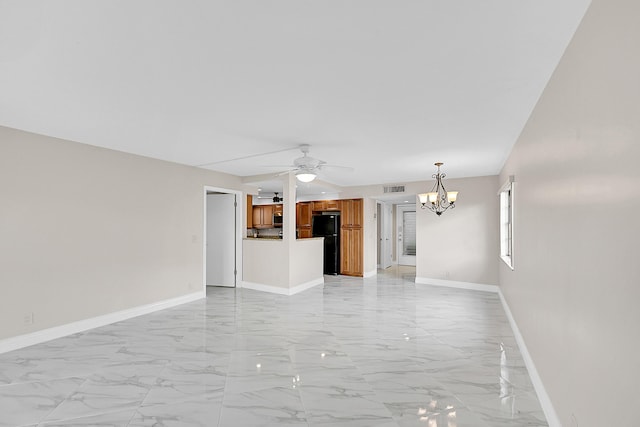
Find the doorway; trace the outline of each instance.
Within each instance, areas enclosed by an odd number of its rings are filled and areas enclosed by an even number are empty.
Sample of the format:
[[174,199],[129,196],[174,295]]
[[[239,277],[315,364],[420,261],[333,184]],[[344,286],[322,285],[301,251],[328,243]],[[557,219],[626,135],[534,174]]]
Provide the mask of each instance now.
[[392,251],[392,208],[389,203],[381,202],[377,202],[377,220],[378,254],[378,267],[382,269],[386,269],[391,266],[393,254]]
[[397,221],[397,238],[398,244],[397,248],[398,254],[398,264],[403,265],[416,266],[416,214],[415,205],[397,205],[396,211]]
[[239,219],[238,194],[215,188],[205,187],[205,207],[204,258],[204,281],[206,286],[214,286],[235,287],[237,283],[237,272],[241,270],[238,265],[240,245],[238,239],[241,226],[241,216]]

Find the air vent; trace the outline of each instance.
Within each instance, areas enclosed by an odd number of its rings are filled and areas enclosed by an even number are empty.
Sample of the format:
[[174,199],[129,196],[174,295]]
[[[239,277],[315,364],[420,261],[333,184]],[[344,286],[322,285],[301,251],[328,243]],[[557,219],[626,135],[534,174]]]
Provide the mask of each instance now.
[[401,193],[405,192],[405,186],[403,185],[399,185],[395,186],[385,186],[384,189],[384,193]]

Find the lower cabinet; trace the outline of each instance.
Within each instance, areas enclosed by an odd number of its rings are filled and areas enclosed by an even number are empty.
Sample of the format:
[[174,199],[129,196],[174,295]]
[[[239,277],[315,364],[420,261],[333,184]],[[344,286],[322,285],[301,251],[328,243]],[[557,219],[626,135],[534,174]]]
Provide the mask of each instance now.
[[298,238],[302,239],[305,238],[309,238],[313,237],[312,234],[312,229],[309,227],[300,227],[298,230]]
[[352,228],[343,228],[341,231],[341,274],[353,276],[363,276],[363,230],[359,227]]

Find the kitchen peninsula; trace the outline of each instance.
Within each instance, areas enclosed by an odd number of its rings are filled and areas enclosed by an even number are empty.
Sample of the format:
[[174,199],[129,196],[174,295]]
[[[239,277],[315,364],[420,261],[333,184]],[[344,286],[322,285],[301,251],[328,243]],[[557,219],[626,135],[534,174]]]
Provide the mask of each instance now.
[[[295,176],[290,174],[286,179],[284,185],[282,211],[282,239],[247,237],[243,239],[243,274],[242,287],[287,295],[291,295],[324,283],[323,268],[323,238],[296,239],[296,233]],[[247,227],[253,226],[253,206],[247,200]],[[251,215],[248,213],[251,206]]]

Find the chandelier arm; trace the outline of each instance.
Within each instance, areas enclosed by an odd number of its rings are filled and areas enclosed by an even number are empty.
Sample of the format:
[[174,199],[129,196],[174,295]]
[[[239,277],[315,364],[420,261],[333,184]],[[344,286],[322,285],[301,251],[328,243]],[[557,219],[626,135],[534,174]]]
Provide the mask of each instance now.
[[[443,183],[443,178],[445,178],[446,174],[440,172],[440,167],[443,163],[439,162],[434,164],[437,166],[437,172],[431,176],[436,180],[430,193],[424,194],[421,198],[426,198],[425,202],[421,202],[421,209],[428,209],[440,216],[445,211],[450,208],[455,208],[455,197],[453,201],[449,201],[449,195]],[[453,192],[456,197],[458,192]]]

